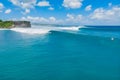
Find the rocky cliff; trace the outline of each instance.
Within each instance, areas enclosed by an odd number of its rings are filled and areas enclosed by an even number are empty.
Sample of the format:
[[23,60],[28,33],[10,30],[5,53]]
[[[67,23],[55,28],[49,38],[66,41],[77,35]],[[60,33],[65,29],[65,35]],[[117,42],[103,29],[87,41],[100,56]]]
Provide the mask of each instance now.
[[30,28],[31,27],[31,23],[28,21],[13,21],[14,25],[14,27],[21,28]]
[[30,28],[31,27],[31,23],[28,21],[4,21],[0,20],[0,28],[17,28],[15,27],[20,28]]

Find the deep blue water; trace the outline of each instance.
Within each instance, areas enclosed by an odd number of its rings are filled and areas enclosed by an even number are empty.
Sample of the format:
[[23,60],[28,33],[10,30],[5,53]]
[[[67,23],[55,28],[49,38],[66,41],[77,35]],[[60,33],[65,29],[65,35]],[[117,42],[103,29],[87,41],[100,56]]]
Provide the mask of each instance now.
[[88,29],[81,29],[78,31],[51,31],[50,33],[42,35],[35,34],[31,35],[23,33],[21,33],[9,30],[4,30],[0,31],[0,80],[120,80],[120,32],[119,30],[115,31],[116,30],[112,31],[112,29],[108,30],[100,29],[98,30],[94,29],[90,29],[86,28]]

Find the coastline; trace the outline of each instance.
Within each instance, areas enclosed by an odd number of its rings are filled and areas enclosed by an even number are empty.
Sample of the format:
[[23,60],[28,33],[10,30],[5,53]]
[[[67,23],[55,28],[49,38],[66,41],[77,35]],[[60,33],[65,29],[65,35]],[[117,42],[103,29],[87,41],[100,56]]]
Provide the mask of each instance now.
[[5,29],[18,28],[31,28],[31,22],[29,21],[4,21],[0,20],[0,29]]

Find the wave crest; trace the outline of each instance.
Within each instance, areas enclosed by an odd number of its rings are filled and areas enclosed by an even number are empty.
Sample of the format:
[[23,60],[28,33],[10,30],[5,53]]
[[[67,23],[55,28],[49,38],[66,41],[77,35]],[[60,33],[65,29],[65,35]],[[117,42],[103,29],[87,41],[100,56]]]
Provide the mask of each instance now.
[[52,30],[59,31],[63,30],[68,31],[77,31],[84,26],[81,26],[77,27],[47,27],[33,28],[13,28],[10,30],[23,33],[32,34],[46,34],[50,32]]

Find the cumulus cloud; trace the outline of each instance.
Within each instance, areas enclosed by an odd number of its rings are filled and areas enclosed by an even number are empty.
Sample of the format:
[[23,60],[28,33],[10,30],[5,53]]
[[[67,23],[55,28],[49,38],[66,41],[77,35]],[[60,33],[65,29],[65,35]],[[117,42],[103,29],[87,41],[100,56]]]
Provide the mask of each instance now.
[[47,8],[50,10],[54,10],[54,8],[52,7]]
[[35,8],[34,7],[36,4],[37,0],[9,0],[12,4],[21,8],[25,10],[25,13],[29,13],[31,8]]
[[30,13],[30,9],[26,9],[25,11],[26,15],[28,13]]
[[80,24],[86,25],[84,24],[89,25],[120,25],[120,7],[116,6],[113,7],[109,9],[99,8],[98,8],[94,10],[94,11],[87,15],[77,14],[79,15],[67,14],[66,22],[65,20],[63,20],[67,23]]
[[7,9],[5,12],[5,14],[7,14],[11,13],[12,10],[11,9]]
[[87,7],[86,5],[85,11],[89,11],[92,10],[92,5],[88,5]]
[[74,15],[70,14],[67,14],[68,21],[69,20],[73,20],[74,19]]
[[33,8],[34,8],[34,7],[36,4],[37,0],[9,0],[11,3],[24,9]]
[[51,17],[48,19],[52,22],[55,22],[56,20],[56,18],[55,17]]
[[25,15],[31,12],[30,9],[25,9],[24,12],[20,12],[24,15]]
[[0,9],[3,9],[4,7],[4,6],[1,2],[0,4]]
[[45,23],[46,25],[46,23],[50,24],[54,24],[57,23],[55,24],[60,23],[60,20],[58,20],[54,17],[52,16],[48,18],[40,17],[26,16],[28,17],[23,17],[19,20],[25,20],[30,21],[34,23],[38,23],[36,22],[41,23]]
[[95,9],[93,13],[92,12],[91,17],[92,19],[105,20],[109,20],[118,19],[119,18],[120,20],[120,7],[115,6],[117,7],[112,7],[112,9],[109,9],[107,10],[103,8],[99,8]]
[[67,20],[66,18],[67,21],[73,21],[71,22],[75,21],[73,22],[81,21],[83,19],[83,15],[81,14],[76,15],[70,14],[65,15],[67,16]]
[[66,23],[77,24],[82,24],[80,25],[84,24],[89,23],[87,22],[91,23],[91,21],[88,21],[88,17],[84,16],[81,14],[76,15],[72,14],[67,14],[66,17],[67,17],[66,20],[62,20]]
[[47,1],[40,1],[40,3],[39,1],[37,5],[41,7],[51,6],[49,5],[51,4]]
[[69,8],[73,9],[80,8],[82,5],[82,1],[84,0],[64,0],[62,5],[67,8]]
[[115,6],[110,9],[99,8],[95,9],[93,13],[90,14],[90,19],[95,22],[99,22],[100,23],[101,21],[101,24],[120,24],[120,7],[116,6]]
[[94,10],[94,11],[87,15],[77,14],[79,15],[71,14],[67,14],[66,17],[67,17],[66,20],[62,20],[66,23],[77,24],[86,25],[84,24],[89,25],[120,25],[120,7],[118,6],[114,6],[108,9],[102,8],[98,8]]
[[68,13],[67,15],[66,13],[66,19],[63,19],[59,20],[61,19],[57,19],[54,17],[45,18],[43,17],[34,17],[30,16],[26,17],[23,17],[22,20],[28,20],[34,22],[44,23],[53,24],[51,23],[55,24],[59,23],[60,24],[74,24],[89,25],[120,25],[120,7],[116,6],[115,6],[110,9],[98,8],[94,10],[91,14],[85,15],[79,14],[77,15]]
[[[105,24],[110,25],[120,25],[120,6],[110,6],[112,7],[107,6],[110,8],[98,8],[92,11],[91,13],[87,14],[75,14],[67,13],[65,17],[64,15],[64,19],[56,19],[58,18],[51,16],[53,17],[44,18],[46,17],[34,17],[32,16],[22,17],[21,20],[27,20],[33,22],[44,23],[53,24],[51,23],[56,24],[74,24],[89,25],[107,25]],[[89,8],[88,10],[90,10]]]
[[29,16],[25,17],[22,17],[21,20],[23,20],[35,22],[47,22],[47,19],[46,19],[42,17],[36,17]]
[[50,6],[48,9],[50,10],[54,10],[53,6],[52,8],[51,6],[49,2],[50,1],[42,0],[44,1],[39,1],[37,4],[37,0],[9,0],[12,4],[21,8],[24,9],[25,12],[21,12],[24,14],[30,13],[32,11],[29,11],[33,8],[35,8],[35,6],[43,7]]
[[4,6],[1,2],[0,5],[0,12],[2,12],[2,10],[4,7]]

